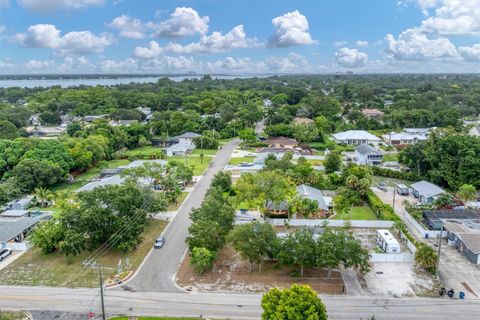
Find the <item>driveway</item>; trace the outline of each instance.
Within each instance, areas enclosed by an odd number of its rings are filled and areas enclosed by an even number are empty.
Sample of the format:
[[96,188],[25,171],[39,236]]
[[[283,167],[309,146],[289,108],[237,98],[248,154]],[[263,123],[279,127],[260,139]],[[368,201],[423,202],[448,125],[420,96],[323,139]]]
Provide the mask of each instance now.
[[234,139],[223,146],[211,162],[204,175],[192,190],[179,209],[175,217],[165,230],[163,234],[166,238],[166,245],[161,249],[152,249],[143,262],[133,279],[124,284],[122,287],[127,290],[138,291],[173,292],[178,291],[173,282],[173,278],[187,248],[185,240],[188,235],[188,228],[190,224],[189,214],[193,208],[198,208],[201,204],[213,177],[216,173],[222,170],[228,162],[231,154],[240,140]]
[[[466,299],[480,299],[480,266],[471,263],[460,253],[453,248],[448,246],[445,239],[442,242],[441,255],[439,267],[439,275],[446,287],[455,289],[456,293],[462,291],[466,293]],[[418,240],[429,244],[437,249],[437,239],[425,239],[411,223],[405,217],[407,212],[403,204],[405,199],[411,202],[417,202],[413,196],[401,196],[397,194],[395,197],[395,213],[400,217],[414,237]],[[386,192],[374,187],[370,188],[384,203],[392,205],[393,201],[393,187],[388,187]]]

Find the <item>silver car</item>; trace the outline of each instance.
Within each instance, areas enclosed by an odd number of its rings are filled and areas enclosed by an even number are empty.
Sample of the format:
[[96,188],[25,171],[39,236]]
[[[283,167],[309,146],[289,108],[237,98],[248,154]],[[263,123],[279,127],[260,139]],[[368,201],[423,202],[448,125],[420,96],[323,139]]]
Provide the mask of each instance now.
[[12,249],[8,248],[2,248],[4,249],[0,249],[0,261],[2,261],[7,257],[12,254]]
[[154,244],[154,248],[159,249],[163,247],[165,243],[165,237],[162,236],[157,239],[156,240]]

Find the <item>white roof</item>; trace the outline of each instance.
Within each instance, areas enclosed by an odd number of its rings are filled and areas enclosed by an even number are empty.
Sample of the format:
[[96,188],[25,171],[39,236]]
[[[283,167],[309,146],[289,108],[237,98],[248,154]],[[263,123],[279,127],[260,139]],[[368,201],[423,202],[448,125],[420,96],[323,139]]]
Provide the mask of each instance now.
[[399,244],[397,240],[395,238],[390,232],[389,230],[385,229],[378,229],[377,232],[389,246],[399,246]]
[[407,132],[398,132],[400,133],[386,134],[382,136],[385,141],[394,140],[394,141],[401,140],[416,140],[414,139],[421,140],[426,140],[428,136],[421,134],[415,134]]
[[446,192],[443,189],[438,186],[427,181],[422,181],[418,182],[411,185],[410,187],[420,193],[418,194],[427,198],[441,194]]
[[355,148],[355,152],[356,151],[361,154],[371,154],[382,155],[382,153],[378,150],[374,148],[367,144],[361,144]]
[[343,132],[333,134],[333,137],[337,140],[342,140],[340,141],[347,140],[360,140],[377,141],[381,141],[381,139],[374,135],[366,131],[362,130],[351,130]]

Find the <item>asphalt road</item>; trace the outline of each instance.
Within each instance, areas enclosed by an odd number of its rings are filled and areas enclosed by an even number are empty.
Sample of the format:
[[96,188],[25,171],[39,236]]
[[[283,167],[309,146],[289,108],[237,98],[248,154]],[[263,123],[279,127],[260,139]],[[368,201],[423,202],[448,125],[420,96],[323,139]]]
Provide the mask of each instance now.
[[[260,301],[261,295],[237,294],[195,294],[164,292],[141,292],[107,291],[105,298],[106,311],[109,315],[120,314],[138,315],[195,316],[236,319],[259,319],[261,314]],[[326,303],[329,319],[350,320],[365,319],[374,315],[376,319],[383,320],[389,319],[408,320],[418,319],[439,320],[447,319],[464,320],[477,320],[480,313],[480,301],[422,298],[382,298],[351,296],[325,296],[320,297]],[[98,315],[100,311],[100,303],[97,289],[75,289],[40,287],[0,287],[0,308],[6,308],[16,310],[57,311],[77,313],[86,315],[91,311]]]
[[231,154],[240,140],[234,139],[223,146],[212,160],[204,175],[195,186],[179,209],[174,219],[169,224],[164,233],[166,240],[165,246],[160,249],[152,249],[133,279],[124,284],[124,288],[135,291],[164,292],[176,292],[180,291],[173,285],[173,278],[187,248],[185,240],[188,235],[188,228],[190,224],[189,214],[192,209],[200,206],[213,177],[216,173],[222,170],[228,162]]

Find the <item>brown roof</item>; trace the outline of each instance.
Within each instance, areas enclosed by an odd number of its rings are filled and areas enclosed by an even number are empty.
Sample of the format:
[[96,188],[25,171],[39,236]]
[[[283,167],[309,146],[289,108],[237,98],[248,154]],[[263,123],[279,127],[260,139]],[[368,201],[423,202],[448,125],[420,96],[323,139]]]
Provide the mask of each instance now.
[[374,108],[375,109],[372,109],[366,108],[362,110],[362,113],[367,116],[376,116],[374,115],[380,116],[384,114],[383,112],[379,110]]
[[264,141],[269,145],[275,145],[277,144],[287,146],[294,146],[298,145],[298,144],[297,140],[289,138],[281,137],[273,137],[266,140]]
[[315,121],[309,118],[303,117],[297,117],[293,120],[295,124],[302,124],[306,125],[315,123]]

